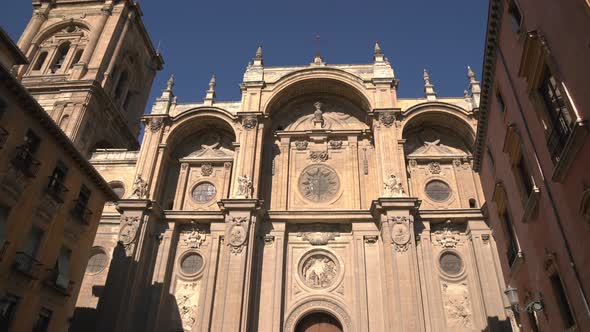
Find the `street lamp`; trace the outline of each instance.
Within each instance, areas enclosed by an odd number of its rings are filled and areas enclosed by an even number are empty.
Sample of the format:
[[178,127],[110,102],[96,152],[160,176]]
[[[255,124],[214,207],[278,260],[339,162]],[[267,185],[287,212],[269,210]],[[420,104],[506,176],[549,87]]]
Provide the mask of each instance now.
[[541,311],[544,308],[543,303],[540,299],[531,301],[523,308],[519,308],[518,290],[515,288],[508,285],[504,292],[509,300],[510,304],[515,312],[527,311],[529,313]]

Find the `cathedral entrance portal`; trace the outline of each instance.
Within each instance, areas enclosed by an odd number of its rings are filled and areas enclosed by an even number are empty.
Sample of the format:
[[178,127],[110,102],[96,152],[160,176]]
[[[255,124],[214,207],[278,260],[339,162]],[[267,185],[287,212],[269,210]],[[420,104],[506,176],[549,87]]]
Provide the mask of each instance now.
[[297,325],[295,332],[343,332],[342,326],[337,319],[330,315],[326,313],[320,312],[314,312],[304,317]]

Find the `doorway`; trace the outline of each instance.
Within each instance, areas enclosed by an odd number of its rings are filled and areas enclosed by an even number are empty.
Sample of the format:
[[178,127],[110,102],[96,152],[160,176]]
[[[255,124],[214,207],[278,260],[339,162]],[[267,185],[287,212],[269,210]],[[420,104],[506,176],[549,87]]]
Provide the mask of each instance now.
[[343,332],[342,326],[336,318],[329,314],[322,312],[314,312],[302,318],[298,323],[295,329],[295,332]]

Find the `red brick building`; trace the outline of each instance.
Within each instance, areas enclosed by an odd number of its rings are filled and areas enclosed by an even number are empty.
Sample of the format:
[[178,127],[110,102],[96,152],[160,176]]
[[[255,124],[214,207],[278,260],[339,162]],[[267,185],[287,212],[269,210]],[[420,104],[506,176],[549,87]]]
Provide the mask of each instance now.
[[486,40],[482,91],[474,166],[480,172],[487,203],[486,209],[497,242],[506,283],[516,290],[520,304],[515,307],[524,331],[590,331],[590,239],[590,137],[588,133],[588,119],[590,115],[590,3],[586,0],[491,0]]

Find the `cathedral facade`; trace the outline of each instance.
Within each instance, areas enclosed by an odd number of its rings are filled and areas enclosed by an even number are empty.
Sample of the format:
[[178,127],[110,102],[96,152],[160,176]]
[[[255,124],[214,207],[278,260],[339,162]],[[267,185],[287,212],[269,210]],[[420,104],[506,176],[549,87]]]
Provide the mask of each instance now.
[[144,120],[146,129],[140,151],[99,149],[90,160],[121,196],[120,202],[107,208],[95,241],[95,255],[100,255],[103,265],[90,264],[93,270],[86,276],[77,305],[80,311],[95,309],[98,330],[209,331],[304,331],[311,326],[320,326],[322,331],[461,331],[504,330],[510,328],[494,239],[482,213],[483,196],[478,176],[471,167],[480,87],[472,71],[468,72],[470,92],[459,98],[438,98],[425,71],[425,98],[409,99],[397,98],[395,72],[376,43],[372,63],[364,65],[328,65],[318,55],[310,65],[295,67],[265,67],[260,47],[245,72],[240,102],[216,101],[214,76],[202,103],[178,103],[173,91],[173,77]]
[[[239,101],[216,101],[214,76],[202,102],[178,103],[172,78],[147,115],[141,116],[155,72],[162,67],[162,60],[153,47],[143,25],[138,4],[131,1],[90,0],[86,1],[34,1],[36,12],[18,44],[31,62],[17,73],[31,93],[107,181],[120,200],[105,206],[82,284],[75,287],[76,307],[70,331],[312,331],[505,331],[512,326],[494,238],[486,220],[483,195],[478,174],[471,168],[481,90],[473,72],[468,70],[468,91],[458,98],[438,98],[426,72],[423,98],[398,98],[395,71],[377,43],[368,64],[327,64],[318,54],[308,66],[266,67],[260,47],[245,71]],[[141,118],[145,129],[140,147],[134,142]]]

